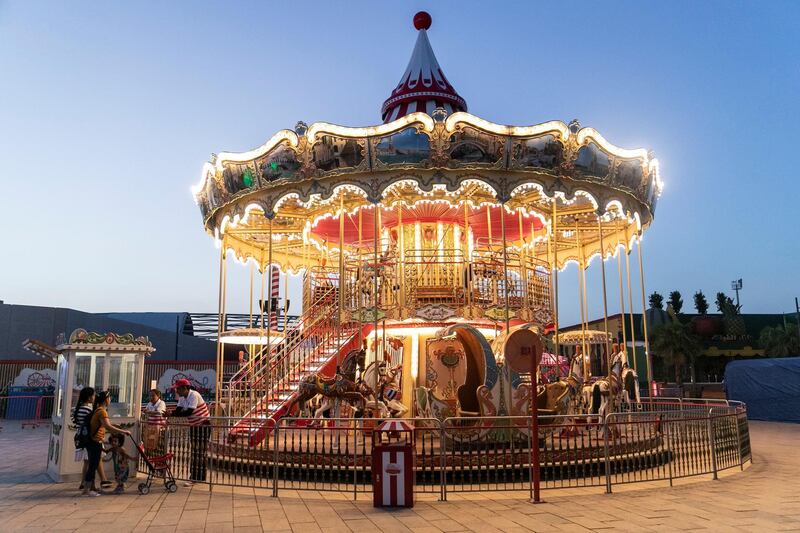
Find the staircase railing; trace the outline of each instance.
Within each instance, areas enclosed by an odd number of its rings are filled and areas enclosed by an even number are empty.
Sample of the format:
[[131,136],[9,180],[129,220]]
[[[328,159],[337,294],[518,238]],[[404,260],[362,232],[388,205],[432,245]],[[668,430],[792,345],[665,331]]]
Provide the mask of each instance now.
[[298,367],[311,356],[316,343],[313,339],[321,337],[327,340],[334,325],[336,317],[338,290],[338,280],[327,273],[316,273],[315,299],[292,327],[283,332],[283,339],[268,346],[263,347],[229,380],[227,393],[229,407],[228,411],[230,416],[241,416],[252,411],[254,406],[262,404],[265,397],[269,400],[276,386],[287,377],[289,370]]

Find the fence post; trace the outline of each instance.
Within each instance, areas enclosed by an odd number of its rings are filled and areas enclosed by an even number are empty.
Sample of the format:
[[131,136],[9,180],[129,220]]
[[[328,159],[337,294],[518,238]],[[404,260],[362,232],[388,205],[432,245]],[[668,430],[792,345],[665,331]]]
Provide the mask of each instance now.
[[713,410],[713,407],[708,409],[707,428],[709,439],[709,443],[711,451],[712,466],[713,472],[713,479],[716,480],[718,479],[717,463],[716,456],[715,444],[714,427],[711,415]]
[[609,435],[609,431],[608,420],[611,415],[610,413],[603,418],[604,444],[605,468],[606,494],[611,494],[612,492],[610,470]]
[[666,443],[667,453],[667,457],[669,476],[669,482],[671,488],[673,485],[673,470],[672,463],[671,440],[671,430],[669,426],[669,420],[664,424],[665,430]]
[[740,470],[743,471],[743,462],[744,464],[742,449],[742,441],[740,421],[739,416],[739,412],[738,408],[735,408],[735,419],[737,438],[737,447],[739,459],[740,466]]
[[446,470],[446,440],[445,435],[444,422],[437,419],[440,431],[440,501],[447,501]]
[[[354,439],[353,452],[353,497],[355,502],[357,499],[357,481],[358,477],[357,458],[358,436],[358,428],[359,424],[363,424],[363,417],[360,422],[354,420],[352,423]],[[364,454],[366,460],[366,437],[364,443]],[[375,427],[373,426],[373,432]]]
[[278,497],[278,457],[279,437],[279,433],[280,419],[274,421],[273,426],[274,435],[273,444],[273,486],[272,497]]
[[[533,463],[533,437],[532,418],[529,418],[527,422],[528,424],[528,438],[529,460],[529,492],[530,500],[533,501],[534,497],[534,472],[533,470],[535,467]],[[538,446],[538,434],[537,436],[536,442]]]

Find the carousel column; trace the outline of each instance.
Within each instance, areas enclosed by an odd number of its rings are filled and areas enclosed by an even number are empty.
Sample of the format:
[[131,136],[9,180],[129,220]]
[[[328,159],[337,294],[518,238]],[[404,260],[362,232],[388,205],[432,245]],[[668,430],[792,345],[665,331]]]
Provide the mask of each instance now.
[[[556,363],[559,379],[561,376],[559,346],[559,306],[558,283],[558,249],[557,226],[557,203],[555,198],[553,198],[552,221],[551,227],[552,247],[552,273],[551,277],[552,283],[552,296],[553,308],[554,330],[554,347]],[[547,244],[550,246],[550,239]]]
[[[527,266],[527,251],[525,246],[525,242],[523,226],[523,219],[522,210],[518,209],[519,242],[520,274],[522,296],[522,302],[521,307],[527,310],[531,309],[530,299],[529,282]],[[534,240],[534,236],[532,232],[532,241]]]
[[225,239],[224,235],[220,251],[219,272],[218,307],[218,325],[216,355],[216,359],[217,363],[216,368],[215,407],[215,416],[221,416],[221,397],[223,384],[224,366],[224,345],[221,340],[225,319],[225,287],[226,265],[226,256]]
[[398,267],[399,284],[399,302],[400,312],[398,315],[400,319],[404,318],[404,311],[406,307],[405,282],[405,248],[404,229],[402,213],[402,204],[398,203],[397,209],[398,225],[399,269]]
[[336,372],[339,373],[341,362],[341,345],[343,341],[343,319],[342,314],[344,311],[344,288],[345,284],[344,277],[344,220],[345,216],[344,209],[344,192],[340,192],[339,229],[338,243],[339,249],[338,272],[338,307],[336,315],[337,339],[337,359]]
[[[269,370],[270,366],[272,322],[273,311],[272,285],[273,241],[273,223],[275,215],[273,211],[268,217],[269,223],[268,234],[269,238],[268,249],[268,269],[270,273],[270,293],[267,302],[267,342],[266,351],[262,348],[261,358],[266,358],[266,362],[265,366],[267,370],[265,395],[269,394],[271,390],[273,382],[271,373]],[[251,390],[254,388],[251,386]]]
[[624,237],[626,242],[624,243],[625,249],[626,271],[627,282],[628,304],[630,323],[631,342],[632,346],[633,362],[634,371],[637,372],[637,380],[638,378],[637,361],[635,333],[632,298],[632,294],[630,268],[630,255],[631,251],[629,245],[630,241],[629,240],[627,229],[626,228]]
[[620,322],[622,331],[624,352],[627,360],[627,338],[625,314],[624,293],[623,286],[622,263],[622,252],[620,251],[619,232],[619,225],[617,220],[615,226],[618,239],[615,249],[617,254],[618,264],[619,297],[620,299]]
[[642,247],[642,235],[640,231],[638,241],[638,255],[640,275],[643,329],[645,349],[646,367],[648,386],[648,396],[652,396],[652,382],[653,378],[652,373],[652,362],[649,348],[645,302],[645,289],[643,268]]
[[468,312],[468,317],[472,316],[471,312],[472,302],[472,272],[470,250],[470,230],[468,210],[468,205],[466,201],[464,201],[464,270],[465,298],[465,302]]
[[607,299],[606,277],[605,268],[605,252],[602,222],[602,217],[597,217],[600,247],[601,272],[603,299],[604,323],[606,356],[607,374],[609,385],[609,399],[612,413],[614,410],[614,397],[612,365],[612,360],[611,347],[609,341]]
[[[379,340],[378,321],[379,323],[378,304],[378,291],[379,287],[378,280],[378,260],[379,238],[379,213],[380,207],[377,201],[374,204],[373,229],[374,251],[373,279],[374,289],[374,312],[373,316],[374,340],[374,359],[377,363],[378,358]],[[373,385],[373,391],[377,391],[378,372],[375,372],[375,381]]]
[[506,238],[505,211],[505,203],[503,203],[500,208],[501,212],[501,235],[503,250],[503,265],[504,287],[505,296],[504,301],[505,331],[507,336],[510,329],[509,295],[510,291],[508,283],[508,263]]
[[578,264],[579,286],[579,291],[581,314],[581,329],[582,335],[581,340],[582,352],[584,359],[584,372],[585,380],[589,380],[592,376],[591,367],[591,352],[587,350],[586,337],[588,318],[588,308],[586,291],[587,291],[585,278],[586,262],[579,231],[577,216],[575,219],[575,235],[579,257]]

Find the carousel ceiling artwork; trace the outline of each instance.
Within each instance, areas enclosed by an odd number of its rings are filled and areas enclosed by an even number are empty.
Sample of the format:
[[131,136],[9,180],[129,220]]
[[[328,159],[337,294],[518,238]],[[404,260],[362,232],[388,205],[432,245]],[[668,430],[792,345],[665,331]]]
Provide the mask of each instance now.
[[[551,240],[552,263],[560,268],[572,261],[585,265],[593,256],[614,254],[616,247],[634,240],[652,221],[662,186],[657,159],[648,150],[616,147],[592,127],[584,127],[576,120],[514,126],[496,124],[469,113],[467,103],[446,78],[428,39],[431,17],[424,12],[413,19],[419,34],[407,68],[381,108],[382,123],[365,127],[349,127],[320,122],[279,131],[259,147],[243,153],[223,152],[213,155],[193,189],[206,231],[217,239],[227,237],[226,244],[240,260],[254,259],[261,265],[266,264],[265,242],[276,244],[272,261],[291,273],[307,267],[311,260],[305,248],[339,250],[332,233],[338,233],[339,212],[350,219],[343,230],[353,236],[361,228],[369,228],[377,205],[385,223],[395,216],[399,204],[407,222],[414,220],[418,211],[431,211],[425,204],[436,203],[442,220],[457,218],[466,205],[469,217],[481,219],[480,208],[488,206],[511,217],[522,216],[523,233],[529,233],[532,218],[541,234],[512,240],[512,246],[533,247],[535,255],[545,257]],[[493,238],[476,226],[474,238]]]

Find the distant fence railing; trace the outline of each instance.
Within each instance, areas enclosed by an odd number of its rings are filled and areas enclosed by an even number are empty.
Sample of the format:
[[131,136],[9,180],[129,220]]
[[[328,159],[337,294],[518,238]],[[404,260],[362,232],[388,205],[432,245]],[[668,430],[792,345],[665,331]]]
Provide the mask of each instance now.
[[[628,412],[613,413],[603,418],[596,416],[540,416],[537,439],[532,438],[531,417],[488,417],[408,420],[414,425],[414,490],[418,493],[433,493],[446,500],[448,493],[476,491],[527,491],[533,494],[535,466],[533,441],[538,443],[540,488],[602,487],[609,493],[615,485],[649,481],[671,482],[682,477],[710,475],[715,479],[719,471],[739,467],[752,460],[745,406],[734,402],[681,401],[644,403]],[[248,423],[253,431],[264,431],[265,421],[214,417],[201,429],[190,427],[180,418],[171,418],[160,434],[157,452],[172,453],[175,477],[214,484],[264,488],[276,495],[282,490],[336,491],[356,495],[372,491],[373,429],[382,421],[374,419],[283,419],[266,424],[269,437],[248,445]]]
[[28,427],[33,428],[48,424],[51,422],[54,405],[54,396],[46,395],[22,395],[4,396],[0,396],[0,430],[4,425],[8,425],[17,421],[22,429]]

